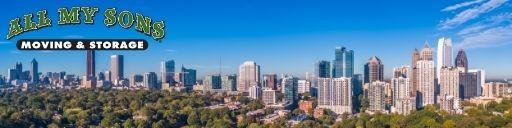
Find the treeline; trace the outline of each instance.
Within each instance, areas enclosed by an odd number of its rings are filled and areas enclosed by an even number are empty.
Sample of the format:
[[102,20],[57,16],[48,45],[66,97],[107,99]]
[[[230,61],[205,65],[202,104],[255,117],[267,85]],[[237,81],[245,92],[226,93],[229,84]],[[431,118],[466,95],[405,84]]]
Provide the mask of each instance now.
[[[287,126],[287,120],[296,115],[305,113],[297,109],[288,116],[276,120],[271,124],[264,124],[258,121],[257,117],[246,116],[247,112],[265,107],[259,101],[251,100],[242,96],[236,96],[229,98],[242,103],[242,108],[232,111],[227,108],[209,109],[204,107],[221,103],[225,97],[206,93],[183,93],[162,91],[128,90],[38,90],[30,92],[0,93],[0,127],[122,127],[126,128],[139,127],[151,127],[156,128],[179,127],[197,128],[204,127],[223,127],[230,128],[239,127],[262,128],[278,128]],[[428,127],[459,127],[463,128],[472,127],[512,127],[512,100],[507,99],[500,103],[493,102],[485,106],[465,103],[465,115],[454,115],[441,111],[435,106],[430,106],[406,116],[391,114],[380,114],[370,115],[366,114],[350,115],[342,115],[342,119],[338,121],[331,115],[326,115],[316,119],[310,115],[306,120],[292,127],[303,128],[301,127],[322,128],[331,126],[335,128],[345,128],[366,127],[370,128],[389,127],[415,127],[419,128]],[[265,113],[273,113],[273,110],[266,110]]]

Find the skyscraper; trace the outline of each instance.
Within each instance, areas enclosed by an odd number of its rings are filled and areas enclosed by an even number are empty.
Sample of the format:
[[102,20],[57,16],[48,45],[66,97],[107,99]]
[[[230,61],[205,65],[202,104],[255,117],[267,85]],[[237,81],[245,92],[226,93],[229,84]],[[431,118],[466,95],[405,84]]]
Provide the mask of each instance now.
[[217,74],[218,75],[209,75],[205,76],[205,77],[203,81],[203,85],[204,85],[203,91],[205,92],[212,91],[210,92],[221,91],[222,89],[222,83],[221,76]]
[[460,49],[457,54],[455,61],[455,65],[457,68],[461,68],[463,72],[467,72],[468,70],[468,61],[464,50],[462,49]]
[[183,79],[185,86],[191,86],[195,84],[197,80],[196,70],[195,69],[187,68],[185,68],[182,64],[181,72],[184,73],[184,81]]
[[93,50],[87,50],[87,67],[86,76],[89,77],[94,77],[96,73],[95,72],[95,51]]
[[298,93],[304,93],[308,92],[309,94],[311,87],[311,82],[306,80],[298,80]]
[[385,105],[385,93],[384,91],[386,83],[381,81],[373,81],[369,87],[368,100],[369,98],[369,111],[376,112],[380,112],[384,113],[386,112]]
[[143,81],[143,86],[147,89],[153,90],[154,89],[158,89],[157,84],[157,76],[155,72],[148,72],[144,74]]
[[365,78],[364,76],[365,83],[370,83],[376,81],[383,81],[384,79],[384,66],[381,61],[380,59],[375,56],[372,56],[365,65],[364,68],[364,72]]
[[412,75],[411,68],[410,66],[400,66],[402,67],[397,67],[393,69],[393,78],[398,78],[400,77],[409,78],[413,77],[410,75]]
[[237,91],[242,92],[248,92],[248,88],[252,85],[259,85],[260,79],[260,66],[258,65],[253,61],[247,61],[240,65],[239,70],[239,77]]
[[298,79],[294,77],[290,76],[285,76],[282,81],[282,88],[283,86],[282,93],[284,94],[283,101],[288,104],[295,105],[297,104],[298,96]]
[[330,68],[330,62],[328,61],[323,60],[318,62],[315,65],[315,75],[319,78],[329,78],[331,73]]
[[222,81],[222,89],[226,91],[236,91],[237,81],[237,76],[235,75],[224,75],[224,77],[223,75],[221,79]]
[[348,77],[352,77],[354,73],[354,57],[353,50],[348,50],[344,47],[336,47],[335,52],[335,59],[333,60],[332,75],[333,78]]
[[275,104],[277,101],[277,94],[276,96],[277,91],[275,90],[269,89],[271,88],[264,88],[262,92],[262,100],[265,105]]
[[407,74],[409,73],[406,73],[410,71],[409,66],[401,66],[403,67],[394,68],[394,76],[391,80],[391,84],[393,92],[393,104],[395,107],[397,99],[402,99],[409,98],[411,93],[411,81]]
[[164,83],[172,83],[173,81],[173,75],[175,71],[175,64],[174,60],[169,60],[165,61],[162,61],[161,64],[161,69],[160,74],[161,72],[161,82]]
[[441,74],[440,79],[440,96],[442,97],[446,96],[450,96],[457,99],[460,99],[460,93],[459,95],[460,89],[460,81],[459,79],[460,71],[458,68],[452,67],[444,67],[443,69],[442,67],[440,74]]
[[117,85],[120,80],[124,78],[124,62],[123,55],[112,55],[111,58],[111,67],[110,69],[112,77],[112,82],[113,80],[114,85]]
[[39,82],[38,67],[38,63],[35,59],[35,57],[31,62],[31,66],[30,75],[31,81],[33,84],[37,84],[38,80]]
[[417,76],[418,70],[417,63],[420,58],[420,54],[418,50],[418,49],[415,48],[412,54],[412,65],[411,69],[412,67],[411,82],[411,96],[416,96],[416,93],[418,89],[418,83],[417,83],[418,81]]
[[338,114],[349,113],[347,114],[352,114],[352,87],[351,78],[342,77],[340,78],[319,78],[318,81],[318,107],[321,108],[329,109]]
[[471,73],[476,75],[477,92],[477,96],[481,96],[483,91],[483,87],[485,83],[486,79],[486,75],[485,70],[481,69],[470,69],[466,71],[469,73]]
[[417,61],[417,75],[418,92],[419,98],[417,107],[423,107],[435,103],[435,73],[434,62],[432,56],[432,50],[429,46],[427,42],[422,50],[421,49],[420,56],[420,60]]
[[440,38],[437,45],[437,67],[436,65],[437,70],[436,72],[437,76],[436,77],[439,82],[440,77],[440,73],[442,68],[452,66],[453,63],[452,58],[452,42],[450,38],[446,38],[442,37],[444,38]]
[[278,89],[277,88],[277,75],[275,74],[265,74],[263,77],[263,87],[270,88],[274,90]]

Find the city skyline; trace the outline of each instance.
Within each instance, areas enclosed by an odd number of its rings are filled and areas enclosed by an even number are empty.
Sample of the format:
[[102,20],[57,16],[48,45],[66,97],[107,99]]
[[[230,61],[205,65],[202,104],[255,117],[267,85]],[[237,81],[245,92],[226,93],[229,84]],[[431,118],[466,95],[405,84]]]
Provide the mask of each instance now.
[[[511,37],[499,38],[502,40],[484,40],[491,42],[482,47],[477,40],[470,41],[473,34],[482,35],[486,32],[500,36],[511,32],[499,28],[510,27],[511,11],[503,9],[511,6],[508,1],[490,0],[459,8],[454,6],[464,2],[438,2],[428,7],[420,7],[420,3],[431,3],[427,1],[411,2],[403,1],[387,2],[372,5],[377,9],[358,10],[366,4],[355,2],[340,2],[316,3],[283,1],[270,5],[258,3],[247,4],[243,2],[232,2],[220,7],[227,7],[225,11],[213,6],[183,2],[166,3],[161,6],[154,5],[136,10],[168,22],[168,38],[159,43],[147,38],[151,47],[146,51],[129,52],[113,51],[96,51],[96,72],[101,72],[109,69],[110,55],[125,55],[125,77],[134,74],[142,74],[146,72],[159,72],[160,62],[166,60],[175,60],[177,65],[184,65],[198,70],[198,78],[219,72],[219,57],[222,57],[223,74],[235,74],[239,65],[245,61],[252,60],[261,65],[261,74],[273,73],[286,74],[303,77],[306,72],[314,73],[314,64],[321,60],[332,61],[334,48],[340,45],[354,51],[354,74],[362,74],[364,62],[372,56],[378,56],[385,66],[384,75],[386,79],[391,78],[392,68],[404,65],[410,65],[410,55],[415,48],[421,48],[424,42],[428,41],[431,46],[436,47],[437,40],[442,37],[452,37],[454,46],[452,54],[463,46],[472,69],[485,69],[489,79],[511,78],[512,68],[507,68],[511,61],[506,59],[512,57],[509,51]],[[77,67],[85,67],[85,51],[19,51],[14,48],[14,41],[23,38],[50,37],[55,38],[83,38],[116,36],[123,37],[144,37],[138,33],[117,28],[106,28],[100,24],[95,25],[57,26],[26,33],[11,40],[0,39],[0,52],[3,56],[0,65],[0,74],[5,76],[8,69],[17,62],[22,62],[26,70],[33,57],[39,62],[39,72],[56,72],[65,71],[72,74],[81,75],[85,74],[85,68],[73,68]],[[4,15],[3,23],[8,23],[8,19],[18,17],[23,14],[37,11],[43,8],[19,8],[19,11]],[[124,10],[131,7],[127,4],[116,4],[116,2],[107,2],[103,4],[96,4],[102,9],[114,7]],[[75,4],[64,2],[55,5],[47,5],[53,2],[39,2],[48,10],[54,10],[60,7],[69,7]],[[471,9],[477,10],[484,6],[488,8],[480,11],[472,17],[464,19],[457,15]],[[401,9],[413,9],[419,11],[414,13],[396,13],[397,9],[388,8],[405,7]],[[478,33],[469,29],[491,23]],[[205,7],[198,11],[183,9],[183,7],[199,7]],[[299,9],[283,10],[278,7],[288,7],[305,8],[306,11]],[[169,13],[163,14],[157,13],[165,8],[170,8]],[[1,9],[8,10],[18,6],[14,5]],[[381,12],[381,16],[374,16],[376,11]],[[7,30],[7,25],[3,25],[0,29]],[[202,20],[213,20],[210,22],[197,22]],[[49,13],[53,18],[58,14]],[[139,62],[143,58],[148,61]],[[219,14],[215,17],[209,14]],[[5,35],[6,31],[0,33]]]

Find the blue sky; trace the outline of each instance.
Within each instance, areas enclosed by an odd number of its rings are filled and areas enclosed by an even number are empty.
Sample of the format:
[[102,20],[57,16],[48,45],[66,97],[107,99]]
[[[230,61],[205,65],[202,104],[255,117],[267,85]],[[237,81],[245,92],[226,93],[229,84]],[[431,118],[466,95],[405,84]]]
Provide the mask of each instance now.
[[[23,62],[25,70],[33,57],[39,61],[41,72],[50,72],[65,71],[82,76],[85,69],[85,51],[18,51],[13,43],[22,38],[144,38],[150,41],[150,48],[145,51],[97,51],[97,71],[108,71],[110,54],[125,54],[125,70],[127,75],[152,71],[159,72],[159,62],[163,60],[174,59],[178,66],[182,65],[197,69],[199,78],[206,74],[219,73],[219,61],[222,57],[223,73],[236,73],[239,65],[247,60],[253,60],[260,65],[263,73],[285,73],[303,77],[306,72],[313,72],[313,64],[319,60],[333,60],[335,46],[344,46],[355,51],[355,73],[362,73],[364,62],[373,55],[378,56],[385,65],[386,78],[390,77],[392,68],[403,65],[410,65],[410,54],[414,48],[421,48],[426,40],[435,48],[437,39],[444,36],[453,38],[456,49],[465,48],[468,56],[470,68],[481,68],[486,70],[488,78],[512,78],[512,50],[512,22],[512,3],[506,0],[481,0],[461,1],[433,0],[353,1],[322,1],[282,0],[278,1],[266,0],[220,0],[216,1],[196,0],[176,0],[157,2],[128,1],[23,1],[0,5],[3,12],[0,19],[0,35],[7,35],[9,21],[28,13],[34,13],[46,8],[53,23],[51,27],[24,33],[10,40],[0,39],[0,74],[5,75],[8,68],[12,67],[17,61]],[[153,21],[165,21],[166,36],[160,43],[132,29],[123,29],[118,25],[108,29],[103,23],[103,11],[114,6],[118,11],[127,10],[151,17]],[[57,8],[73,6],[94,6],[100,9],[94,19],[95,25],[57,25],[58,16]]]

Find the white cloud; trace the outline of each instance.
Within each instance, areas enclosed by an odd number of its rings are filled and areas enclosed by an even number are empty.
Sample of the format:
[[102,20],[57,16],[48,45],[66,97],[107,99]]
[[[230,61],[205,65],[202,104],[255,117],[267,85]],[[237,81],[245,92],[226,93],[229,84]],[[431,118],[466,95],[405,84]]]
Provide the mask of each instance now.
[[464,36],[461,42],[455,45],[455,48],[459,49],[460,48],[468,49],[475,48],[480,48],[491,47],[500,46],[512,43],[512,25],[508,25],[506,26],[502,26],[488,29],[484,31]]
[[488,0],[490,1],[484,3],[479,6],[474,7],[463,11],[454,16],[453,18],[442,21],[439,26],[440,29],[449,29],[455,27],[468,21],[476,18],[480,15],[484,13],[486,13],[495,9],[499,7],[508,1],[509,0]]
[[470,34],[472,34],[477,33],[490,28],[496,27],[501,25],[501,26],[505,25],[510,24],[512,23],[512,13],[501,13],[503,14],[496,15],[482,21],[476,23],[460,30],[457,34],[457,35],[464,36]]
[[473,0],[475,1],[470,1],[457,4],[444,8],[442,11],[453,11],[458,9],[461,8],[469,6],[476,4],[478,4],[483,2],[486,0]]

